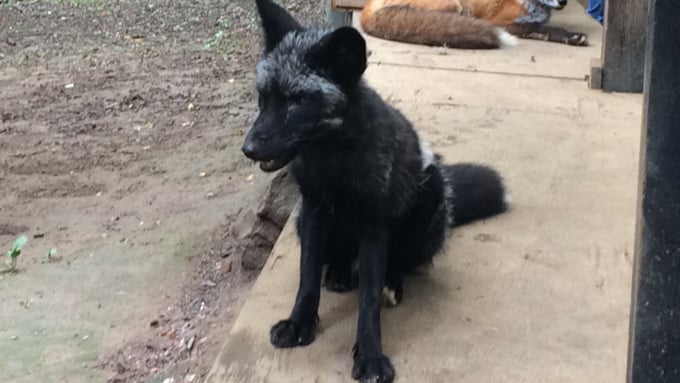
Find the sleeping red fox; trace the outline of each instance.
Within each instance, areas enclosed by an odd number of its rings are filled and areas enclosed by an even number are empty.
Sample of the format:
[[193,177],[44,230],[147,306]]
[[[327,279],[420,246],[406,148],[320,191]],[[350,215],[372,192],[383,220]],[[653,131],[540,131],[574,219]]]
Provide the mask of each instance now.
[[588,45],[587,35],[547,25],[552,11],[562,9],[567,4],[567,0],[368,0],[361,14],[361,25],[366,33],[383,39],[434,46],[440,45],[455,48],[490,49],[506,45],[513,45],[517,42],[514,36],[522,38],[542,40],[580,46]]

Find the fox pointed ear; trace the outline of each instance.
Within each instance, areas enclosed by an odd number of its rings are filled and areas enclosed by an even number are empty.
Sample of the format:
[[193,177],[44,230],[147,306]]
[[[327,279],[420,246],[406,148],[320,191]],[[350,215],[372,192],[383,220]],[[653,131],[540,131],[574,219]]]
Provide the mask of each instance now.
[[303,29],[301,25],[284,9],[280,6],[276,4],[271,0],[256,0],[256,5],[262,21],[262,26],[264,31],[265,43],[265,52],[269,52],[275,48],[289,31],[290,32]]
[[320,69],[327,72],[334,80],[345,86],[352,85],[359,81],[367,66],[367,57],[366,42],[359,32],[355,28],[349,27],[341,27],[323,37],[319,43],[312,50],[313,60]]

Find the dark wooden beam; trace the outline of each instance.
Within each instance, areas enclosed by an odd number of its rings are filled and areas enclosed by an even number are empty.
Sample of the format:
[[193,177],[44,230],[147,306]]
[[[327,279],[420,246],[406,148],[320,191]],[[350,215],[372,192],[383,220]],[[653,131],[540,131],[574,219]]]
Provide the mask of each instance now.
[[366,0],[331,0],[333,8],[338,9],[342,9],[361,10],[364,6],[366,2]]
[[641,180],[636,249],[628,367],[628,383],[680,383],[680,38],[680,2],[676,0],[650,0],[649,18],[647,29],[646,67],[644,77],[644,121],[640,172]]
[[[606,0],[605,7],[604,30],[601,60],[602,89],[606,91],[641,93],[643,86],[644,57],[645,45],[645,24],[647,9],[647,0]],[[600,70],[597,65],[593,68],[595,72]]]

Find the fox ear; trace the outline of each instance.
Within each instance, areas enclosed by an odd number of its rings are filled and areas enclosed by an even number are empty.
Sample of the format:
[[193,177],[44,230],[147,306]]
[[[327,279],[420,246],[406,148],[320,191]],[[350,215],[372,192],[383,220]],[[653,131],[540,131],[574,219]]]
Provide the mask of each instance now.
[[303,29],[301,25],[285,10],[280,6],[276,4],[271,0],[256,0],[257,9],[261,17],[265,40],[265,52],[267,53],[274,49],[286,35],[290,32]]
[[367,66],[366,42],[359,32],[355,28],[349,27],[341,27],[323,37],[319,43],[312,49],[313,60],[322,70],[327,71],[330,76],[336,81],[344,85],[352,85],[360,79],[364,72]]

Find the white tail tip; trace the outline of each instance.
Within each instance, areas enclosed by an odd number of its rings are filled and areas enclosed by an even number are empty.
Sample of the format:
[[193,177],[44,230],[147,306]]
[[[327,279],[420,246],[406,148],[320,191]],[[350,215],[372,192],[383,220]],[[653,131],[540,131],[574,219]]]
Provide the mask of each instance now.
[[505,29],[501,28],[497,28],[496,30],[502,46],[514,46],[518,45],[519,41],[517,37],[507,32]]

